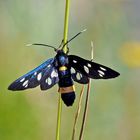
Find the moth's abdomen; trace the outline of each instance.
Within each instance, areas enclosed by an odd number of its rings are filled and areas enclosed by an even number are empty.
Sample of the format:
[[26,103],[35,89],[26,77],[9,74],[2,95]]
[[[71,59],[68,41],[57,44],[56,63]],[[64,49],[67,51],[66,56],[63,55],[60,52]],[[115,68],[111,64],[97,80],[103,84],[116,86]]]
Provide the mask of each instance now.
[[64,102],[67,106],[72,106],[73,102],[74,104],[75,96],[75,89],[74,84],[73,86],[65,87],[59,87],[59,92],[61,95],[61,97]]
[[59,70],[58,74],[59,72],[59,92],[61,95],[61,97],[64,102],[67,106],[72,106],[73,102],[74,104],[75,96],[75,87],[74,87],[70,72],[70,70],[65,66],[60,66],[58,72]]
[[61,93],[61,97],[64,102],[67,106],[72,106],[74,102],[75,98],[75,92],[70,92],[68,93],[64,94],[66,93],[62,94]]
[[66,87],[59,87],[59,92],[62,94],[66,94],[71,92],[75,92],[75,88],[73,84],[72,86]]

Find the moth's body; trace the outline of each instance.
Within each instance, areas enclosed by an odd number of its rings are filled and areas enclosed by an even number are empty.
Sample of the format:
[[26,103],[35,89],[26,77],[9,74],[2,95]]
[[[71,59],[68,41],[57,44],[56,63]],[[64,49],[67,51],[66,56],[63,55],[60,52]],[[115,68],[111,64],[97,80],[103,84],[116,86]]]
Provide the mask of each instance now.
[[61,97],[65,104],[68,106],[72,105],[74,101],[75,97],[75,91],[74,84],[72,79],[70,70],[69,63],[68,55],[67,55],[62,51],[61,50],[59,51],[58,52],[55,58],[56,58],[56,64],[58,73],[59,81],[58,83],[59,87],[59,92],[61,95]]

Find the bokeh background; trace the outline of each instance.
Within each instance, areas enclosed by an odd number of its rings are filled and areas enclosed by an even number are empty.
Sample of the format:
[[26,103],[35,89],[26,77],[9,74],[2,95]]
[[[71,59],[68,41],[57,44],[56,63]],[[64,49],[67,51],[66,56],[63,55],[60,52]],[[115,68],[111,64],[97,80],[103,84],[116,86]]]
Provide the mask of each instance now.
[[[87,31],[69,44],[70,48],[70,54],[74,54],[90,60],[90,41],[93,40],[94,44],[94,60],[99,63],[106,65],[120,72],[121,76],[118,78],[110,80],[92,80],[92,84],[88,117],[84,138],[86,140],[140,140],[140,7],[140,0],[71,0],[69,32],[69,38],[86,27]],[[47,91],[42,91],[38,88],[20,92],[13,92],[7,90],[8,85],[13,81],[49,58],[55,56],[55,53],[52,49],[34,46],[32,47],[26,47],[25,44],[39,42],[57,46],[59,45],[63,37],[63,24],[64,18],[65,0],[26,0],[22,1],[16,0],[0,0],[0,140],[55,140],[56,122],[58,98],[57,86]],[[61,140],[71,140],[72,128],[80,90],[82,85],[76,84],[77,98],[73,106],[73,107],[68,108],[63,104],[61,135]],[[80,117],[78,128],[80,128],[81,120]],[[77,132],[76,138],[78,138],[79,133]]]

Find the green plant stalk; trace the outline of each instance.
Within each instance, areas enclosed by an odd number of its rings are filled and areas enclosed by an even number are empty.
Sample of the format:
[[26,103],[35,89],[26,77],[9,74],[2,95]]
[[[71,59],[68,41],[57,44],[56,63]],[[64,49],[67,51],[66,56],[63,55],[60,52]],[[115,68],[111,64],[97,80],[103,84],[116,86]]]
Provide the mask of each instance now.
[[[69,14],[70,4],[70,0],[66,0],[65,13],[64,26],[63,40],[64,44],[67,42],[68,36],[68,32],[69,18]],[[68,47],[67,49],[67,45],[66,44],[63,48],[64,52],[67,53]]]
[[56,134],[56,140],[60,140],[60,133],[61,119],[62,107],[61,94],[59,93],[58,103],[58,107],[57,120]]
[[[66,43],[67,42],[68,34],[68,28],[69,18],[70,0],[66,0],[65,12],[64,25],[64,32],[63,39],[63,43]],[[58,104],[58,108],[57,121],[56,136],[56,140],[60,140],[60,134],[61,120],[62,109],[62,105],[61,94],[59,94]],[[64,52],[67,53],[68,47],[67,49],[67,45],[66,44],[63,48]]]

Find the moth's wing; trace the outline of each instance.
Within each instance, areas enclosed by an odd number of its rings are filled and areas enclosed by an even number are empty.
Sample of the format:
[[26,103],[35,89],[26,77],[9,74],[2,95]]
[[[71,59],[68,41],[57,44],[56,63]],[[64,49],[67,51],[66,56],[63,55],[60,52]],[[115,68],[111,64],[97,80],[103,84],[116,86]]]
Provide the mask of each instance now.
[[41,90],[46,90],[52,87],[57,83],[58,83],[59,80],[58,75],[57,69],[54,67],[53,66],[50,72],[45,71],[47,72],[44,72],[44,74],[41,81],[40,86]]
[[42,78],[44,74],[49,73],[47,74],[51,73],[52,70],[54,66],[54,58],[51,58],[49,59],[45,62],[33,70],[19,78],[11,84],[8,88],[10,90],[16,91],[19,90],[24,90],[29,88],[33,88],[37,86],[41,83]]
[[73,67],[71,67],[71,73],[72,79],[76,82],[80,83],[81,84],[85,84],[89,83],[89,78],[81,73],[81,72],[77,70]]
[[84,75],[90,78],[97,79],[105,79],[114,78],[120,75],[119,73],[114,70],[111,70],[113,69],[107,67],[100,64],[98,64],[94,62],[87,60],[84,59],[74,55],[69,55],[69,65],[75,69],[77,71],[79,71]]

